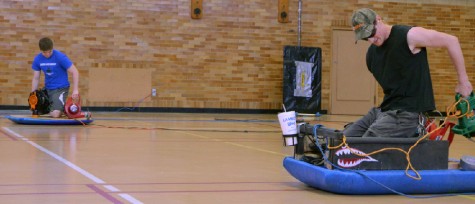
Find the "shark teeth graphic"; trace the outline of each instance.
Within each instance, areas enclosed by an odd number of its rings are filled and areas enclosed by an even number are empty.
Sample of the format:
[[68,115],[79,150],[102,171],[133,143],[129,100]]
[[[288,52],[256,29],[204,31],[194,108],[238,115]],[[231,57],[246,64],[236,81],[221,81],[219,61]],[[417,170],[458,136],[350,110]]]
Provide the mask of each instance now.
[[378,161],[370,156],[362,157],[353,154],[352,152],[359,154],[365,154],[365,153],[357,149],[344,147],[334,153],[338,157],[352,155],[356,156],[358,157],[350,158],[338,158],[337,163],[340,166],[345,168],[349,168],[357,166],[363,162],[376,162]]

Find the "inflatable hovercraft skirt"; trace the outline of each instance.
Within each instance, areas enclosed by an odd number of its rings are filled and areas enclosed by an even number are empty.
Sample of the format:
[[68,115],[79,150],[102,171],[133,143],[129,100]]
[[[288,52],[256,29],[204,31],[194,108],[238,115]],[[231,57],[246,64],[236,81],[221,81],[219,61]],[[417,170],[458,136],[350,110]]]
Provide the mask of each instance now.
[[48,116],[36,116],[36,117],[29,115],[8,115],[4,117],[18,124],[29,125],[86,125],[92,123],[94,120],[91,118],[77,118],[73,119],[63,118],[52,118]]
[[67,118],[53,118],[47,115],[50,111],[50,102],[48,96],[47,90],[44,88],[33,91],[30,94],[28,100],[29,105],[32,115],[9,115],[4,117],[18,124],[29,125],[85,125],[89,124],[93,122],[90,112],[81,112],[81,101],[79,95],[76,100],[73,100],[72,97],[68,97],[65,104],[64,112]]
[[429,194],[460,193],[475,192],[475,171],[455,170],[422,170],[418,171],[422,179],[416,180],[405,175],[405,170],[347,170],[331,170],[321,166],[317,166],[288,157],[283,160],[283,165],[290,174],[298,180],[305,184],[318,189],[339,194],[369,195],[402,193],[407,194]]
[[[368,153],[382,148],[393,147],[408,149],[415,143],[411,138],[346,138],[346,143],[350,146],[332,149],[327,147],[334,147],[341,143],[342,133],[338,130],[304,124],[298,126],[298,134],[294,135],[296,141],[294,157],[286,157],[283,161],[283,166],[293,177],[307,185],[317,189],[339,194],[364,195],[391,194],[448,194],[475,193],[475,171],[471,169],[448,169],[448,140],[435,141],[429,140],[424,140],[414,148],[410,155],[412,164],[416,171],[406,171],[407,162],[405,154],[396,151],[380,153],[365,157],[350,154],[349,152]],[[324,153],[321,163],[317,165],[310,163],[304,158],[305,140],[304,136],[312,135],[315,139],[326,143],[325,145],[319,144],[328,149],[320,148],[320,152]],[[413,179],[417,176],[421,179]]]

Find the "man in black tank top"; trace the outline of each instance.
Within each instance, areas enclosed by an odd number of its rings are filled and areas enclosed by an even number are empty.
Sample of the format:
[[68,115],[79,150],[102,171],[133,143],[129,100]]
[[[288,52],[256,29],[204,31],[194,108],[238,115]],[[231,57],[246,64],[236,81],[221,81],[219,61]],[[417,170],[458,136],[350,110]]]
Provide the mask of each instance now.
[[367,114],[357,121],[345,127],[344,134],[350,137],[416,137],[419,125],[419,114],[435,110],[435,105],[426,47],[434,47],[447,49],[458,76],[458,83],[454,91],[466,97],[472,92],[472,86],[468,78],[460,45],[456,37],[448,34],[419,27],[414,27],[402,25],[389,25],[384,23],[381,17],[372,10],[364,7],[354,12],[352,16],[352,25],[355,32],[356,41],[361,40],[366,40],[373,44],[367,50],[366,62],[368,69],[373,75],[384,91],[384,98],[379,107],[372,108]]

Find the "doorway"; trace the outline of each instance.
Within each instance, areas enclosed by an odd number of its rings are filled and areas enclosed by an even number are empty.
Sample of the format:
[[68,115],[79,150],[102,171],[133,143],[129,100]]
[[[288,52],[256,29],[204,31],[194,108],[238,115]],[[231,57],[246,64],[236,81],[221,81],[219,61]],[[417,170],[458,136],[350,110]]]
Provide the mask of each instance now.
[[366,64],[366,51],[370,44],[365,41],[359,41],[355,44],[354,32],[350,30],[333,30],[332,37],[332,53],[331,88],[330,99],[331,97],[330,112],[332,114],[359,115],[365,115],[370,108],[375,106],[376,98],[376,82],[372,75],[368,70]]

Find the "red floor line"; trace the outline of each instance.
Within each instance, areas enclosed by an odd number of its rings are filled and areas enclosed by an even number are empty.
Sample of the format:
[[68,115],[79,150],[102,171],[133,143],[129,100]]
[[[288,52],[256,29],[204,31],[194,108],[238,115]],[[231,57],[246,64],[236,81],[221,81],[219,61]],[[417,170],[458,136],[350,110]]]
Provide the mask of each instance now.
[[2,135],[6,135],[5,136],[13,141],[18,141],[18,138],[15,137],[4,131],[3,128],[0,128],[0,133],[1,131]]
[[108,193],[102,190],[96,186],[91,184],[90,184],[86,185],[86,186],[94,191],[106,199],[115,204],[122,204],[124,203],[119,200],[115,198]]

